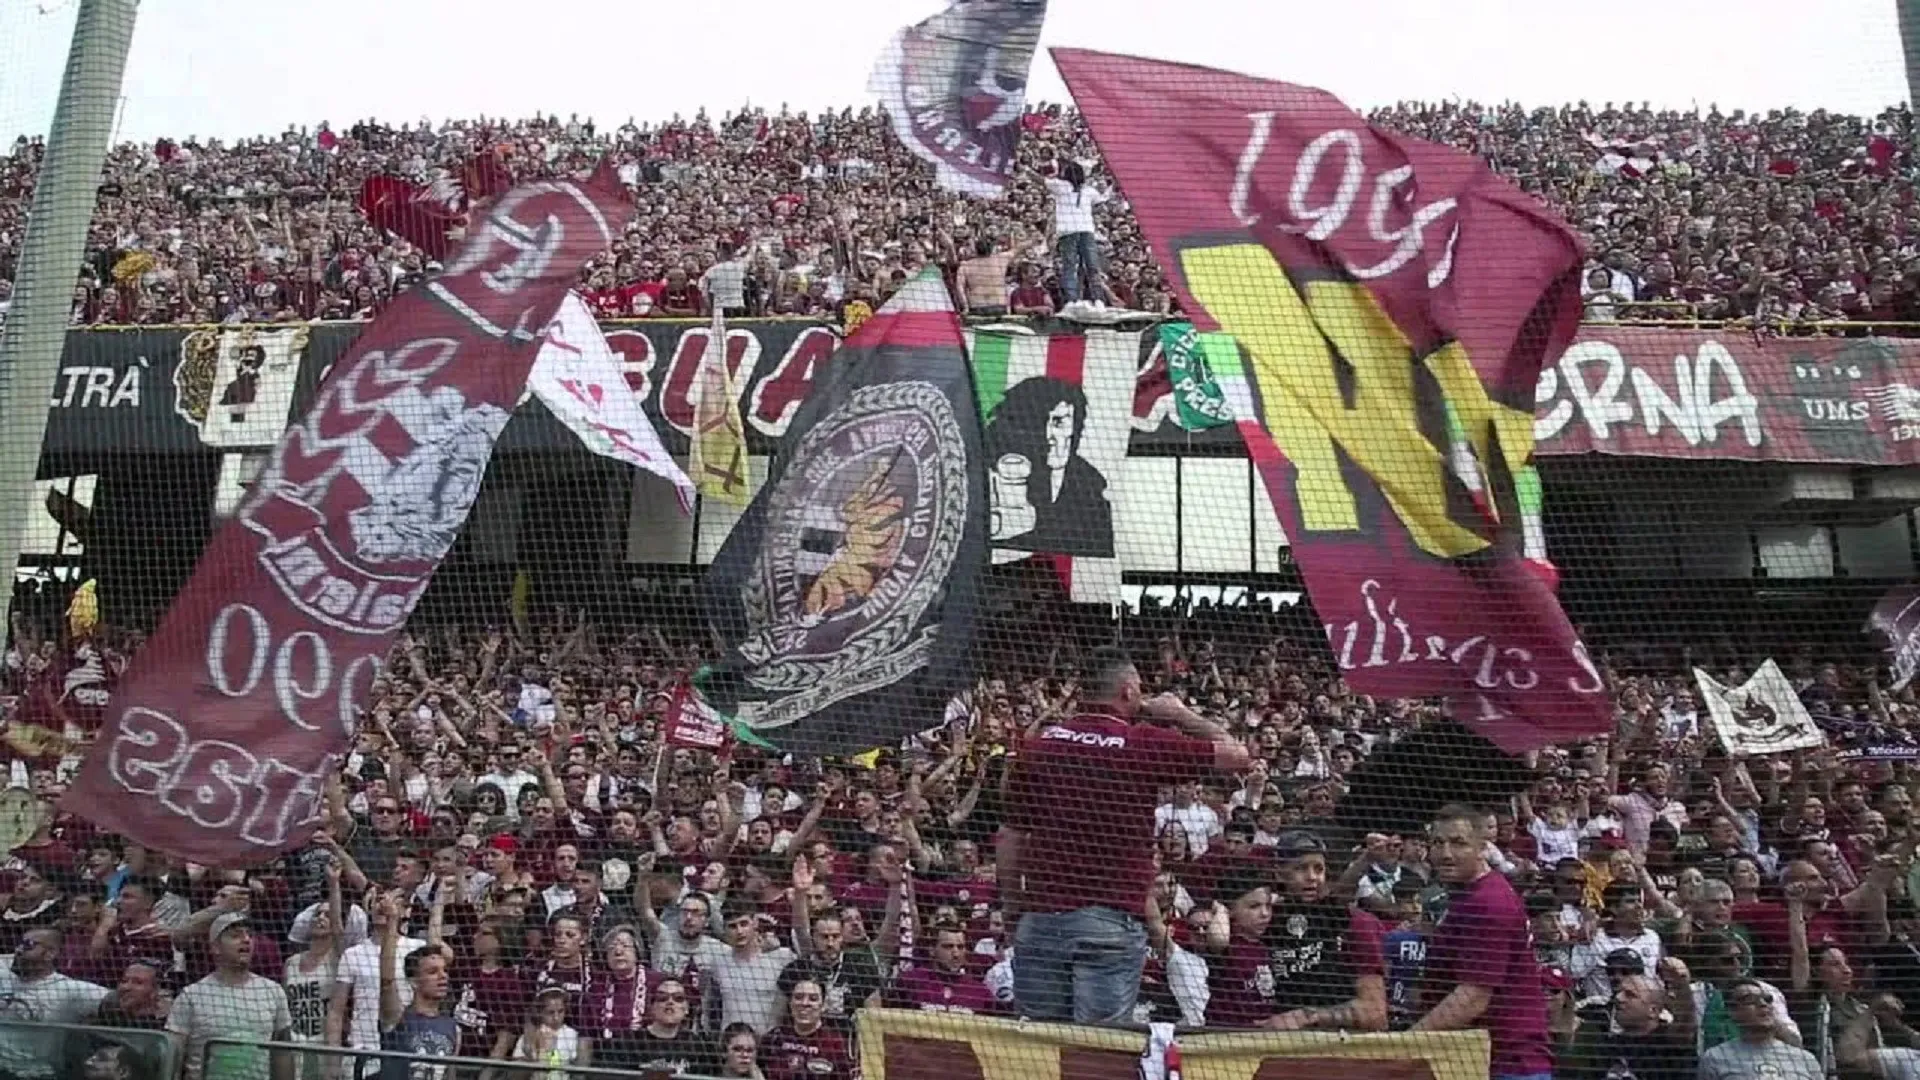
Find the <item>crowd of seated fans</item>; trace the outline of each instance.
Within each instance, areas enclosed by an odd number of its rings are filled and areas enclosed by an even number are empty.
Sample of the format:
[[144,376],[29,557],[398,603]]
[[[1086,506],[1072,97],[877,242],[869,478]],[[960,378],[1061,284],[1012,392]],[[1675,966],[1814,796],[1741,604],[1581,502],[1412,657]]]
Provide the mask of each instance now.
[[[6,1018],[171,1030],[191,1055],[242,1037],[658,1073],[853,1080],[855,1011],[876,1006],[1013,1016],[1010,925],[995,867],[1005,771],[1023,738],[1087,703],[1078,680],[1092,647],[1118,639],[1153,692],[1170,692],[1228,727],[1253,753],[1246,773],[1166,787],[1155,820],[1158,880],[1141,903],[1152,947],[1134,1019],[1219,1028],[1295,1026],[1287,995],[1305,985],[1343,1001],[1361,979],[1375,979],[1381,1008],[1351,1013],[1355,1029],[1405,1029],[1419,1013],[1420,961],[1446,900],[1422,834],[1357,834],[1334,826],[1352,772],[1376,750],[1437,719],[1437,703],[1357,697],[1336,675],[1311,625],[1264,608],[1154,609],[1122,624],[1053,622],[1055,638],[991,628],[992,669],[921,736],[853,759],[812,760],[736,744],[724,758],[665,741],[671,687],[706,658],[688,619],[616,621],[558,612],[515,630],[417,626],[394,651],[311,844],[247,872],[190,866],[57,812],[0,868],[0,1070],[25,1079],[57,1075],[46,1032],[6,1029]],[[1827,749],[1751,758],[1724,753],[1693,691],[1690,664],[1736,685],[1763,655],[1732,647],[1615,647],[1604,654],[1620,717],[1617,735],[1539,753],[1534,787],[1488,814],[1488,859],[1527,899],[1561,1077],[1770,1075],[1905,1076],[1920,1048],[1920,914],[1914,877],[1917,704],[1870,662],[1825,662],[1811,646],[1775,656],[1832,740]],[[21,618],[3,668],[11,698],[4,741],[38,796],[57,798],[97,723],[62,688],[111,683],[140,637],[105,631],[63,642]],[[1343,957],[1256,944],[1312,901],[1342,911]],[[1785,1072],[1722,1072],[1729,1055],[1752,1052]],[[266,1075],[231,1046],[241,1059],[222,1075]]]
[[[1019,175],[1005,199],[988,202],[936,190],[931,171],[895,142],[873,108],[812,115],[758,110],[618,127],[556,117],[392,126],[371,121],[233,142],[170,139],[112,149],[71,308],[75,324],[365,319],[435,268],[421,252],[368,224],[355,204],[363,178],[385,173],[444,188],[474,153],[497,154],[517,177],[577,173],[611,152],[640,207],[624,239],[586,268],[582,283],[604,317],[700,316],[716,285],[742,314],[843,317],[848,304],[875,304],[928,261],[972,282],[962,300],[978,310],[1047,315],[1077,298],[1078,282],[1054,265],[1048,178],[1069,163],[1083,163],[1097,189],[1114,186],[1075,110],[1053,105],[1026,117]],[[1590,240],[1592,259],[1583,285],[1590,319],[1734,320],[1792,332],[1838,321],[1900,322],[1920,318],[1920,242],[1913,234],[1912,117],[1904,105],[1871,118],[1816,112],[1661,111],[1618,103],[1542,108],[1453,102],[1399,105],[1372,113],[1375,124],[1471,150],[1557,209]],[[1103,275],[1085,286],[1086,298],[1155,313],[1175,306],[1122,199],[1093,207]],[[22,139],[0,163],[0,313],[4,309],[42,146]]]

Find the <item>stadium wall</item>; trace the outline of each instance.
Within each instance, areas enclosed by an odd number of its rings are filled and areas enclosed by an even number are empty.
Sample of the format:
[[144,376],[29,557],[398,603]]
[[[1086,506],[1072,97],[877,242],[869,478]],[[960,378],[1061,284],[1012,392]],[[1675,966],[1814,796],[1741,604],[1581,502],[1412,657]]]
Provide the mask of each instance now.
[[[1569,570],[1618,578],[1906,576],[1915,569],[1912,512],[1919,500],[1920,342],[1867,337],[1759,340],[1746,331],[1591,326],[1536,387],[1536,427],[1546,480],[1549,550]],[[209,477],[166,493],[201,522],[230,513],[293,410],[305,410],[329,366],[344,353],[363,324],[82,329],[69,334],[53,398],[35,505],[72,485],[79,501],[135,506],[157,460],[177,459],[168,476]],[[1290,571],[1285,538],[1231,428],[1185,431],[1177,425],[1157,331],[1151,324],[1093,329],[1049,322],[977,328],[974,332],[1027,338],[1019,347],[1044,351],[1076,338],[1105,366],[1131,364],[1131,407],[1101,422],[1124,425],[1127,454],[1116,484],[1115,532],[1123,567],[1131,575],[1271,575]],[[485,564],[514,564],[530,549],[566,548],[575,564],[613,571],[624,565],[699,565],[711,560],[738,514],[727,507],[703,503],[692,518],[680,516],[662,482],[593,460],[537,400],[525,400],[510,423],[463,546],[467,557]],[[835,327],[802,320],[748,320],[728,328],[728,355],[736,370],[757,478],[818,371],[841,340]],[[684,455],[693,410],[687,395],[710,331],[706,322],[654,320],[607,324],[609,339],[672,451]],[[44,555],[64,546],[62,525],[41,512],[27,550]],[[231,392],[244,365],[258,369],[244,404]]]

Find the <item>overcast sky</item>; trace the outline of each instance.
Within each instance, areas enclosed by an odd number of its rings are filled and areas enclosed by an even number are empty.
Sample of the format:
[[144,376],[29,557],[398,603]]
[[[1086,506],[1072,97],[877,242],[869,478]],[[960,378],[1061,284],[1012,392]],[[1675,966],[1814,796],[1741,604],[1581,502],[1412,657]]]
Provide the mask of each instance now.
[[[578,112],[609,124],[753,104],[801,108],[865,103],[866,68],[890,31],[940,8],[939,0],[695,0],[689,3],[586,0],[144,0],[129,61],[118,136],[143,142],[158,135],[235,137],[373,116],[389,120]],[[1257,0],[1053,0],[1043,44],[1083,46],[1207,64],[1323,87],[1362,107],[1403,98],[1516,99],[1531,104],[1632,98],[1666,105],[1873,111],[1906,98],[1893,0],[1673,0],[1643,7],[1541,0],[1343,0],[1331,3]],[[78,5],[71,0],[0,0],[0,136],[46,131]],[[1035,65],[1033,98],[1061,101],[1064,89],[1044,55]]]

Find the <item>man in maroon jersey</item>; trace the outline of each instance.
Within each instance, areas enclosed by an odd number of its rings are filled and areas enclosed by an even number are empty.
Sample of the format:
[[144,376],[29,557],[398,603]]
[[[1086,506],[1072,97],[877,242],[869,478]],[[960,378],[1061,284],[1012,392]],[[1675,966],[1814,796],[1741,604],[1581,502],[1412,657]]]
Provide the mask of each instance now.
[[936,928],[934,935],[931,965],[917,964],[898,975],[891,997],[893,1007],[933,1011],[985,1014],[998,1012],[994,997],[981,978],[969,971],[967,963],[969,950],[966,932],[960,926],[951,924]]
[[1490,1037],[1492,1080],[1549,1080],[1553,1070],[1544,994],[1526,907],[1507,879],[1488,865],[1486,814],[1468,807],[1452,805],[1441,808],[1430,829],[1429,859],[1452,895],[1428,945],[1424,974],[1428,1011],[1414,1024],[1413,1031],[1447,1031],[1483,1027]]
[[1141,917],[1153,878],[1154,812],[1162,785],[1196,780],[1210,771],[1238,772],[1248,767],[1249,753],[1220,726],[1197,715],[1170,693],[1143,701],[1140,676],[1124,652],[1103,649],[1095,654],[1090,674],[1093,702],[1065,722],[1046,725],[1021,743],[1008,780],[1007,810],[999,848],[999,876],[1008,913],[1021,912],[1012,962],[1017,1009],[1025,1018],[1096,1023],[1122,1022],[1132,1015],[1146,956],[1146,931]]

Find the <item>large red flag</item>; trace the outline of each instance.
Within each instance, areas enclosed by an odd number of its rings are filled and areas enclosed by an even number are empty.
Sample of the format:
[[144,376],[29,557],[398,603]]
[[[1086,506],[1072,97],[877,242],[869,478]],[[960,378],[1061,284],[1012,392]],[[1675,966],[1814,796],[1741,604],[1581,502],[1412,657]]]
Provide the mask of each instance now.
[[364,179],[357,205],[371,223],[414,244],[431,260],[444,262],[465,226],[471,209],[511,186],[511,176],[504,161],[494,152],[472,154],[456,175],[450,172],[423,186],[393,175],[379,174]]
[[349,744],[355,720],[389,647],[468,517],[495,442],[523,392],[544,332],[587,258],[611,243],[624,223],[619,189],[604,172],[591,183],[541,182],[514,189],[489,209],[442,275],[398,298],[331,370],[307,416],[287,430],[240,513],[213,538],[191,578],[112,696],[109,721],[62,806],[115,834],[201,864],[255,863],[302,843],[320,817],[323,785]]
[[1198,327],[1238,339],[1241,371],[1217,371],[1277,509],[1340,667],[1356,691],[1383,696],[1448,695],[1456,718],[1510,754],[1605,731],[1612,725],[1609,695],[1555,598],[1520,555],[1521,512],[1513,481],[1532,455],[1532,400],[1541,364],[1564,349],[1578,324],[1581,244],[1548,210],[1466,153],[1377,129],[1325,92],[1201,68],[1076,50],[1054,50],[1054,58],[1158,259]]

